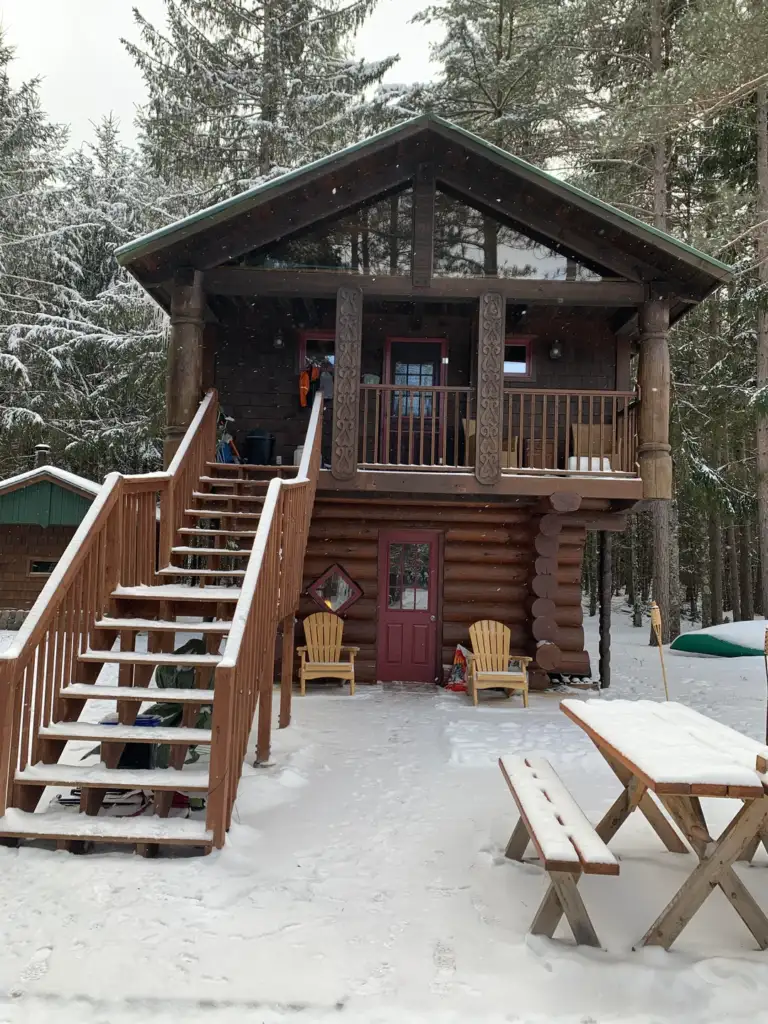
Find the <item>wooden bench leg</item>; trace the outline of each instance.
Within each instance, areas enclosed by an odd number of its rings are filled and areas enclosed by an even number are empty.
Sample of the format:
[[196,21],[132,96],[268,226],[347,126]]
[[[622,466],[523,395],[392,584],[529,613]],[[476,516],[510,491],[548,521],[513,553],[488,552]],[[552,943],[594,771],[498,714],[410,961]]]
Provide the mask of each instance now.
[[552,937],[564,913],[577,944],[600,948],[600,942],[577,887],[580,875],[568,873],[551,871],[549,875],[551,884],[538,910],[530,929],[530,933]]
[[529,842],[529,835],[526,827],[521,817],[515,827],[505,850],[505,856],[510,859],[522,861]]
[[713,889],[719,886],[756,940],[761,949],[768,948],[768,919],[732,870],[732,866],[744,849],[759,831],[768,811],[768,799],[760,798],[745,804],[718,841],[712,847],[651,927],[643,938],[641,945],[660,945],[667,950],[700,908]]

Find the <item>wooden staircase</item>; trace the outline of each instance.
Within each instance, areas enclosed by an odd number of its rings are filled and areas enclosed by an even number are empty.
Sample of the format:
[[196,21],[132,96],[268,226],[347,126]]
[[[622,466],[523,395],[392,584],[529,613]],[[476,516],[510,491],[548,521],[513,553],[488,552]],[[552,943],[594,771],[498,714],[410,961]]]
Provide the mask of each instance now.
[[[269,758],[275,639],[280,622],[292,625],[300,594],[303,560],[320,462],[322,398],[313,409],[301,467],[272,468],[213,463],[217,402],[215,392],[209,392],[167,473],[133,477],[110,475],[11,648],[0,656],[0,842],[47,838],[73,850],[95,841],[134,844],[147,855],[165,844],[191,846],[206,852],[224,842],[257,708],[259,761]],[[149,811],[132,818],[104,814],[107,793],[134,790],[151,795]],[[169,748],[168,767],[118,768],[128,744]],[[180,724],[173,726],[137,724],[142,704],[154,701],[180,705]],[[194,685],[181,690],[152,686],[156,670],[165,665],[193,670]],[[80,790],[79,810],[46,808],[45,787]],[[171,817],[175,793],[206,797],[205,812],[185,818]],[[65,749],[70,741],[100,745],[100,761],[82,765],[82,754]],[[206,653],[178,654],[179,635],[201,637]],[[109,721],[87,701],[113,702],[116,715]],[[213,707],[211,728],[196,728],[202,708]],[[187,766],[190,749],[195,748],[200,760]]]

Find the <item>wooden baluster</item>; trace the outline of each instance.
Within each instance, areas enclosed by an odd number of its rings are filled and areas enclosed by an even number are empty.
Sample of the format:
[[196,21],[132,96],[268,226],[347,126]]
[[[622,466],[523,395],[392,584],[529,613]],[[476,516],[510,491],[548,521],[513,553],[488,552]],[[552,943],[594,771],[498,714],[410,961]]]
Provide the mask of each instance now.
[[362,397],[363,426],[359,457],[360,463],[367,463],[368,433],[369,394],[368,390],[362,390]]
[[379,435],[380,431],[381,413],[381,393],[378,386],[375,391],[374,416],[374,434],[373,457],[372,461],[374,464],[383,462],[382,454],[379,450],[380,439]]
[[[548,400],[548,396],[546,393],[542,395],[542,431],[543,447],[545,455],[544,462],[546,468],[553,469],[557,468],[556,461],[556,452],[554,459],[550,460],[549,455],[547,406]],[[553,465],[547,465],[551,461]]]
[[409,403],[408,416],[408,434],[407,457],[407,464],[412,466],[414,454],[413,448],[414,438],[414,406],[419,400],[420,391],[416,391],[412,393]]
[[594,454],[593,435],[594,405],[594,396],[583,397],[588,403],[588,439],[587,443],[588,455],[587,468],[590,472],[593,468],[593,458]]
[[565,466],[568,468],[571,455],[571,437],[572,433],[571,426],[571,395],[567,393],[563,396],[564,410],[564,423],[565,445]]
[[397,444],[396,465],[402,465],[402,431],[403,409],[407,407],[409,391],[401,391],[398,397],[397,428]]
[[420,400],[420,405],[419,409],[420,413],[419,455],[419,465],[424,466],[424,443],[425,421],[425,416],[426,404],[428,400],[428,393],[425,393]]

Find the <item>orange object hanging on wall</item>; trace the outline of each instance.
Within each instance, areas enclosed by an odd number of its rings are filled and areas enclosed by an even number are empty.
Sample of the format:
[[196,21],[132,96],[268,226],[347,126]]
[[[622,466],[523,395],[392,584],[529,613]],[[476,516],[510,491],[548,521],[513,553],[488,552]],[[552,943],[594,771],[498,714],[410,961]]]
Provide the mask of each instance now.
[[307,399],[309,391],[309,382],[310,380],[308,371],[302,371],[299,380],[299,390],[300,404],[303,409],[307,406]]

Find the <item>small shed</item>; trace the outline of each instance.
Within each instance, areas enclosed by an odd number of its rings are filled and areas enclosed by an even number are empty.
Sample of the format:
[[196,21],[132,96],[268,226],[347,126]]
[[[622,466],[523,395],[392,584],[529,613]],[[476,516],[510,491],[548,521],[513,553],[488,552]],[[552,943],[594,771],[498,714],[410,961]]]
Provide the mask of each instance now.
[[0,482],[0,628],[11,629],[18,628],[62,555],[100,488],[100,484],[53,466],[44,465]]

